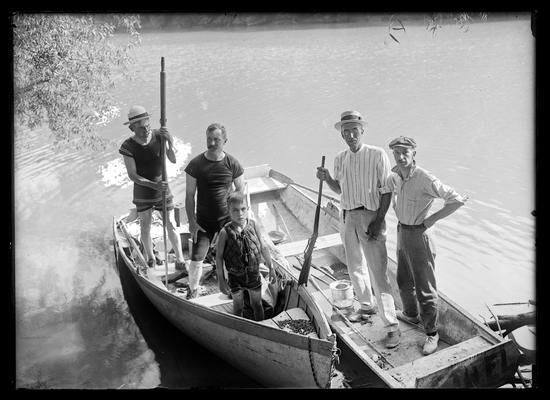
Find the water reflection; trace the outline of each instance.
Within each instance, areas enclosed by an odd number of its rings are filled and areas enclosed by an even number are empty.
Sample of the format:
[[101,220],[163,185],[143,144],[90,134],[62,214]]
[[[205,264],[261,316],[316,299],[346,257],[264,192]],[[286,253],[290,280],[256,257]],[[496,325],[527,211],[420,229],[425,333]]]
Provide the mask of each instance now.
[[136,323],[149,347],[155,354],[160,367],[161,375],[160,387],[167,388],[248,388],[261,387],[260,385],[186,336],[161,315],[148,300],[139,287],[122,261],[119,265],[120,277],[125,298]]
[[[160,372],[153,353],[147,346],[130,314],[121,289],[112,284],[119,279],[113,269],[112,260],[105,259],[112,249],[102,238],[96,238],[94,246],[103,257],[98,257],[95,267],[101,276],[90,286],[84,268],[68,277],[70,283],[62,281],[66,274],[49,267],[42,271],[39,288],[35,288],[36,297],[21,295],[17,297],[16,349],[17,353],[17,386],[29,388],[117,388],[123,386],[129,388],[154,387],[160,382]],[[61,298],[67,299],[62,303]]]

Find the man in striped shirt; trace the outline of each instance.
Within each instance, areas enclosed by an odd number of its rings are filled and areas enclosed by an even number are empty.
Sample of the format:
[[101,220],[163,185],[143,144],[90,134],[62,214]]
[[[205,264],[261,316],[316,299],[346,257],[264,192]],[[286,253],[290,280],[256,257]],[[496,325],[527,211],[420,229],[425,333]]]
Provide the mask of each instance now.
[[[393,173],[388,181],[388,187],[394,193],[393,206],[399,222],[397,229],[397,281],[404,310],[398,312],[398,319],[417,324],[422,322],[427,335],[422,352],[426,355],[436,352],[439,338],[437,326],[438,320],[437,300],[438,298],[435,275],[435,249],[430,228],[439,220],[453,213],[466,202],[467,197],[462,197],[450,187],[445,185],[428,171],[415,164],[416,142],[412,138],[401,136],[390,142],[389,146],[392,150],[397,165],[392,169]],[[435,198],[442,198],[445,202],[443,208],[427,216]]]
[[[369,316],[376,313],[376,303],[387,332],[386,347],[391,348],[398,346],[401,334],[387,272],[387,255],[385,229],[385,216],[391,202],[391,191],[386,188],[391,166],[388,155],[379,147],[363,144],[362,139],[366,122],[358,111],[346,111],[341,114],[341,120],[334,125],[349,148],[337,154],[334,163],[334,179],[326,168],[318,168],[317,177],[325,181],[334,192],[341,194],[341,234],[346,256],[347,267],[354,290],[361,305],[360,309],[347,317],[354,322],[369,318]],[[371,277],[373,279],[375,299],[371,285]],[[363,261],[363,255],[367,261],[367,266]]]

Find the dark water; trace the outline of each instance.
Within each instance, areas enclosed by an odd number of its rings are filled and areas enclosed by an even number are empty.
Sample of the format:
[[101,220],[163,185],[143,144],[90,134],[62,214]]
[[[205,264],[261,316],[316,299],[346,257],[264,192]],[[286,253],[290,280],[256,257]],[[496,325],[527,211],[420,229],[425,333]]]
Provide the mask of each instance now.
[[[399,46],[386,43],[387,27],[351,27],[254,31],[151,32],[143,35],[134,82],[120,84],[114,94],[119,103],[118,117],[101,127],[101,133],[115,142],[102,153],[52,150],[47,130],[16,130],[14,158],[15,287],[15,383],[21,388],[74,388],[79,389],[181,387],[256,387],[255,383],[178,332],[157,313],[123,272],[118,276],[112,245],[111,219],[131,209],[131,189],[117,147],[131,133],[123,124],[128,107],[140,103],[159,116],[159,57],[166,56],[168,125],[178,148],[178,165],[169,165],[168,176],[175,193],[183,191],[185,162],[204,149],[204,128],[213,121],[224,122],[230,135],[227,150],[247,166],[267,163],[306,185],[316,187],[314,172],[323,154],[330,169],[334,155],[345,146],[332,126],[344,109],[359,109],[369,120],[367,142],[387,149],[390,138],[402,134],[414,136],[420,144],[416,160],[461,193],[470,196],[470,202],[438,226],[438,288],[475,315],[488,314],[485,304],[526,300],[534,297],[534,143],[534,45],[529,19],[472,25],[466,33],[449,24],[434,37],[421,26],[408,26]],[[395,215],[391,209],[387,215],[389,255],[394,253]],[[369,379],[356,385],[374,385]]]
[[183,334],[160,314],[149,301],[143,293],[125,266],[119,265],[120,275],[124,296],[136,323],[148,346],[155,354],[160,370],[160,381],[159,388],[256,388],[262,386],[236,370],[231,366]]

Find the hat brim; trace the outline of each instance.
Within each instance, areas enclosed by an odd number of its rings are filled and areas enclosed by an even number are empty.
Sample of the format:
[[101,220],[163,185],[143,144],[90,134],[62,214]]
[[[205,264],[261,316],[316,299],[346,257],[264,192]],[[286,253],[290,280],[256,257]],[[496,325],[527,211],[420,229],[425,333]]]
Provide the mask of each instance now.
[[341,130],[341,126],[347,123],[358,123],[362,125],[364,128],[367,124],[367,122],[363,120],[351,120],[349,121],[341,121],[337,122],[334,126],[336,130],[340,131]]
[[124,122],[123,125],[128,125],[139,121],[145,119],[147,119],[151,117],[151,115],[146,115],[148,116],[144,116],[139,118],[134,119],[131,121]]

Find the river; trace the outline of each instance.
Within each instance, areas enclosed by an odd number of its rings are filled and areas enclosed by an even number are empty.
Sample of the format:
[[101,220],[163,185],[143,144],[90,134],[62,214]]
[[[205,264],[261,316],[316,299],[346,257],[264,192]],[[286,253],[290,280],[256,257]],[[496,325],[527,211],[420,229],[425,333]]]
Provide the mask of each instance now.
[[[182,189],[186,162],[205,148],[205,128],[212,122],[222,122],[229,132],[226,150],[247,166],[266,163],[304,184],[316,188],[315,168],[324,154],[331,170],[335,154],[346,146],[333,126],[343,110],[358,109],[369,120],[364,142],[384,148],[394,163],[387,144],[399,134],[414,137],[418,144],[416,162],[470,199],[466,205],[436,226],[438,288],[477,317],[489,318],[486,304],[535,300],[535,237],[534,90],[535,42],[531,34],[529,16],[503,21],[471,24],[466,32],[453,25],[445,25],[434,35],[421,25],[406,25],[406,31],[395,31],[400,44],[388,38],[388,28],[353,25],[307,26],[293,28],[196,30],[142,33],[142,44],[136,51],[135,82],[121,82],[114,92],[118,102],[118,116],[100,128],[100,133],[114,142],[103,153],[52,150],[46,129],[16,131],[14,160],[15,300],[15,387],[28,388],[258,387],[256,383],[180,334],[139,296],[139,291],[124,274],[118,275],[113,255],[111,219],[131,208],[131,189],[117,147],[131,133],[123,123],[130,105],[140,104],[153,112],[153,125],[158,126],[160,57],[165,57],[167,77],[167,125],[178,147],[178,164],[169,166],[168,173],[172,187]],[[395,253],[395,215],[391,208],[387,217],[389,254]],[[18,145],[24,135],[30,146],[22,150]]]

